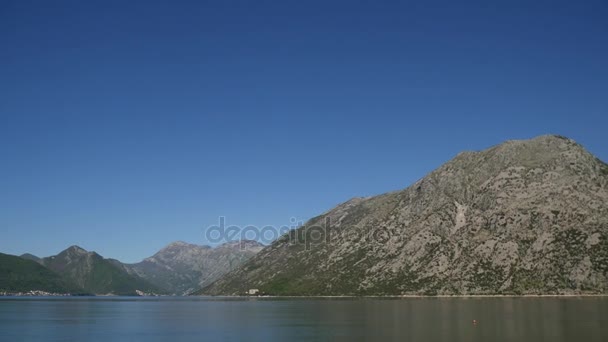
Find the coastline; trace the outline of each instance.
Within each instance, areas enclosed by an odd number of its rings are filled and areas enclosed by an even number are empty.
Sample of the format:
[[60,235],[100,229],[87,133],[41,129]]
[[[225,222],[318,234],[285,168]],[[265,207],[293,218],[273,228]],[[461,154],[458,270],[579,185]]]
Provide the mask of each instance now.
[[355,299],[359,298],[363,299],[367,298],[382,299],[397,299],[420,298],[564,298],[587,297],[608,297],[608,294],[536,294],[514,295],[502,295],[480,294],[472,294],[470,295],[386,295],[378,296],[368,295],[364,296],[346,295],[305,295],[301,296],[295,295],[262,295],[258,296],[246,295],[202,295],[182,296],[185,297],[220,298],[274,298],[279,299],[283,298],[298,299],[314,298],[341,299]]
[[608,293],[576,293],[554,294],[524,294],[520,295],[512,294],[467,294],[449,295],[445,294],[439,295],[419,295],[415,294],[393,295],[265,295],[267,294],[259,295],[166,295],[150,294],[141,292],[133,295],[119,294],[97,294],[75,293],[55,293],[34,290],[25,292],[12,292],[0,291],[0,298],[5,297],[96,297],[100,298],[109,297],[142,298],[157,298],[161,297],[170,298],[194,298],[259,299],[332,299],[395,299],[446,298],[458,298],[462,299],[471,298],[558,298],[595,297],[599,298],[608,297]]

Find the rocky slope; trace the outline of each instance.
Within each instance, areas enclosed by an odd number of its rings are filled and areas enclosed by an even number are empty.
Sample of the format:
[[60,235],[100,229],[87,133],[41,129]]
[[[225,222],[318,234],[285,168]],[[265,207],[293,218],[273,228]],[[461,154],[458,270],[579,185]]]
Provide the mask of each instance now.
[[[507,142],[480,152],[464,152],[404,190],[373,197],[353,199],[311,220],[302,227],[282,237],[263,250],[237,270],[229,273],[201,291],[206,294],[241,294],[250,288],[257,288],[266,293],[280,295],[515,294],[608,293],[608,166],[572,140],[558,136],[542,136],[531,140]],[[330,229],[320,229],[330,220]]]
[[121,264],[123,269],[134,275],[142,278],[170,293],[181,295],[189,293],[209,284],[221,276],[239,266],[262,249],[263,245],[255,241],[243,240],[223,244],[216,247],[203,246],[181,242],[173,242],[152,256],[137,264]]
[[96,253],[87,251],[77,246],[72,246],[57,255],[48,257],[42,259],[42,264],[52,271],[58,274],[68,282],[76,285],[88,293],[99,294],[130,295],[135,295],[140,291],[147,293],[164,293],[162,290],[143,279],[129,273],[118,267],[112,262]]
[[34,261],[15,256],[0,253],[0,293],[5,292],[9,293],[33,291],[43,291],[53,293],[73,293],[82,292],[79,288],[61,278],[60,276]]

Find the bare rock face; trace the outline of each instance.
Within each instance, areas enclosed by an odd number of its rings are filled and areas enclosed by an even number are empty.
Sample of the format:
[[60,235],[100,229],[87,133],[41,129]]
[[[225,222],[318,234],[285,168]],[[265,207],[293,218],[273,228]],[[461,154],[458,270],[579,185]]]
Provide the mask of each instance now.
[[137,264],[122,264],[122,267],[130,273],[134,274],[171,293],[180,295],[189,293],[209,284],[226,273],[238,267],[262,249],[263,245],[255,241],[245,240],[230,242],[214,247],[191,244],[179,241],[171,243],[152,256]]
[[241,294],[251,287],[270,294],[301,295],[390,295],[413,294],[541,294],[608,293],[608,165],[596,158],[574,141],[560,136],[542,136],[531,140],[507,142],[480,152],[464,152],[404,190],[373,197],[353,199],[326,213],[312,219],[302,227],[280,238],[243,265],[205,288],[201,293],[212,294]]

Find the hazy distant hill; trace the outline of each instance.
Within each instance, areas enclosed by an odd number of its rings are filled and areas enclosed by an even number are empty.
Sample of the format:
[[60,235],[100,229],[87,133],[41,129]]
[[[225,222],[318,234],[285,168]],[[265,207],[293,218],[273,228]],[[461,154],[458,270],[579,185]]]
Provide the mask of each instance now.
[[255,241],[245,240],[226,243],[216,247],[203,246],[181,242],[173,242],[152,256],[137,264],[121,264],[123,268],[132,274],[147,280],[151,283],[171,293],[184,294],[191,292],[209,284],[221,276],[239,266],[262,249],[263,245]]
[[145,280],[130,274],[115,265],[109,260],[105,259],[95,252],[89,252],[77,246],[72,246],[57,255],[48,257],[42,259],[42,264],[62,276],[66,280],[75,284],[88,292],[96,294],[135,295],[137,290],[147,292],[162,293],[163,291]]
[[25,253],[25,254],[20,255],[20,257],[26,259],[34,261],[40,264],[42,264],[42,259],[34,255],[29,253]]
[[[572,140],[558,136],[543,136],[531,140],[507,142],[480,152],[464,152],[404,190],[373,197],[353,199],[309,221],[305,226],[283,237],[264,249],[238,269],[226,275],[201,292],[209,294],[239,294],[252,287],[271,294],[337,294],[467,294],[608,293],[608,166]],[[310,226],[323,225],[329,218],[331,222],[327,243],[317,242],[307,247],[305,243],[291,243],[305,237],[310,241]]]
[[0,253],[0,292],[25,292],[35,290],[56,293],[82,292],[77,287],[67,282],[55,273],[34,261],[15,256]]

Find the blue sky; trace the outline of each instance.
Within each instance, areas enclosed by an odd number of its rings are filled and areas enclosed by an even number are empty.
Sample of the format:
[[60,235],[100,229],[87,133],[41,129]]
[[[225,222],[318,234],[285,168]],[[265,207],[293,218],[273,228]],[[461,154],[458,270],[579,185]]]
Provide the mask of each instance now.
[[528,138],[547,133],[563,134],[577,140],[600,158],[608,161],[608,6],[606,2],[508,1],[493,3],[345,1],[90,1],[1,1],[0,8],[0,252],[15,254],[29,252],[42,256],[54,254],[72,244],[129,262],[139,261],[175,239],[205,244],[203,230],[225,215],[228,225],[288,225],[292,216],[302,221],[352,197],[373,195],[405,187],[463,150],[479,150],[509,139]]

